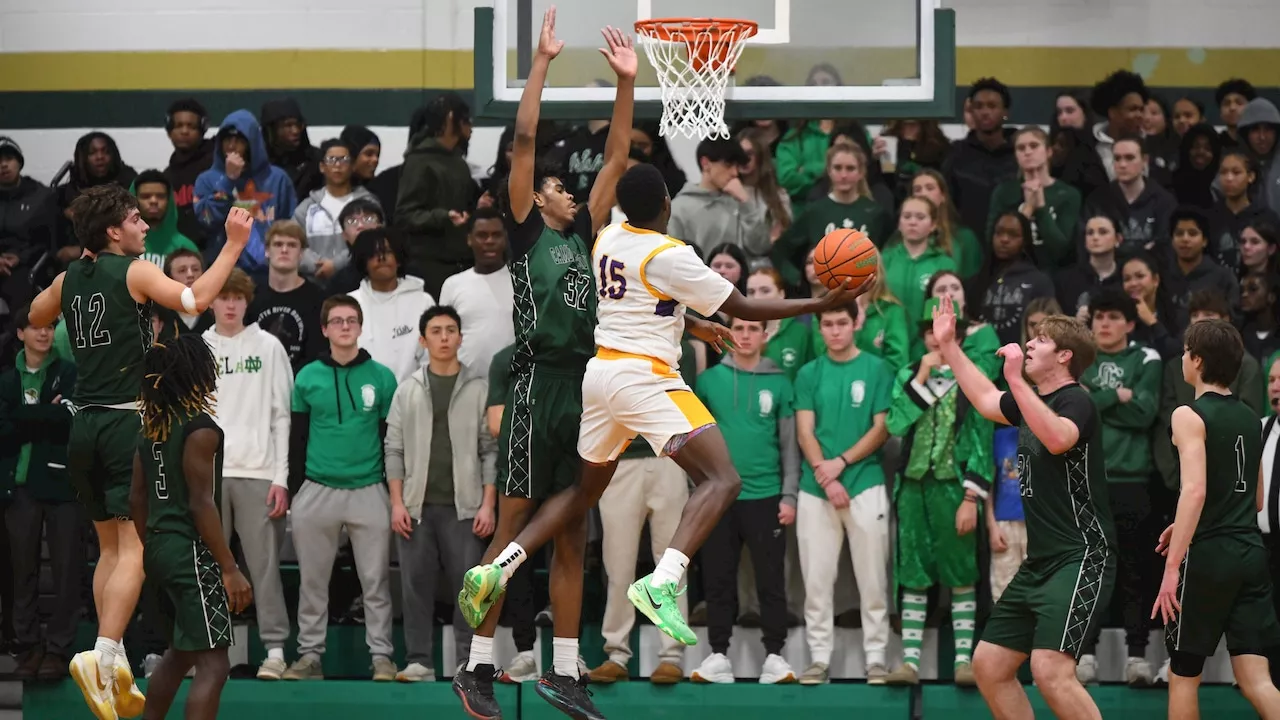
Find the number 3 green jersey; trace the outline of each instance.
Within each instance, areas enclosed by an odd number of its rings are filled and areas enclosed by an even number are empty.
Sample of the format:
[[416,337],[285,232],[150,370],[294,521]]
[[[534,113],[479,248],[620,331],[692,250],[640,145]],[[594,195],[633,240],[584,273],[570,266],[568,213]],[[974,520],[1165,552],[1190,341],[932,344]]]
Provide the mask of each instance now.
[[191,511],[191,493],[184,470],[184,450],[188,436],[200,429],[212,429],[219,434],[218,449],[213,458],[213,500],[215,507],[220,507],[223,454],[223,432],[209,415],[202,413],[191,417],[178,417],[171,426],[166,441],[154,442],[145,437],[139,439],[138,450],[141,457],[148,494],[147,534],[168,533],[194,540],[200,539]]
[[514,295],[513,314],[516,341],[512,368],[518,371],[527,370],[535,364],[582,372],[595,349],[594,338],[597,303],[594,277],[590,266],[589,249],[593,235],[590,214],[584,205],[579,210],[571,227],[563,232],[547,227],[538,209],[533,207],[523,223],[510,225],[508,229],[511,251],[511,271]]
[[80,258],[70,264],[64,276],[61,297],[61,311],[78,374],[72,402],[79,407],[94,405],[111,406],[135,403],[140,393],[143,370],[143,356],[152,341],[152,303],[139,304],[133,298],[127,286],[127,271],[138,258],[105,253],[95,259]]

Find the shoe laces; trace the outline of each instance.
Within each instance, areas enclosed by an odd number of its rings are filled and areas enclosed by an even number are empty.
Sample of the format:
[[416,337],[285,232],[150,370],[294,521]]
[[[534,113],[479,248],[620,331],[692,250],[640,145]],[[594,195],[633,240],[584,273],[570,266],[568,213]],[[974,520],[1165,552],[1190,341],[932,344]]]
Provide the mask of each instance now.
[[589,697],[593,697],[593,693],[589,688],[590,680],[589,676],[584,674],[585,675],[580,675],[576,683],[579,690],[584,693]]
[[682,587],[677,583],[670,581],[666,581],[657,587],[659,591],[673,599],[674,599],[686,593],[688,589],[687,585]]

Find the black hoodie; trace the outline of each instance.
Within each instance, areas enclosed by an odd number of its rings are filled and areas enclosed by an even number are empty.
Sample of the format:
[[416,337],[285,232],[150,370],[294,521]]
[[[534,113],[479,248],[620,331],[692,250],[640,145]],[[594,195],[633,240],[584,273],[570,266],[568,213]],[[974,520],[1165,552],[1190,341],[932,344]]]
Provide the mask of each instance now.
[[12,251],[19,255],[21,266],[28,267],[45,252],[61,244],[58,233],[59,217],[54,191],[31,177],[22,176],[16,185],[8,188],[0,187],[0,252]]
[[965,138],[954,142],[950,154],[944,164],[942,171],[949,185],[954,203],[959,211],[962,226],[973,228],[986,228],[991,196],[996,186],[1002,182],[1017,177],[1018,169],[1012,139],[1016,130],[1012,128],[1003,128],[1005,143],[994,149],[988,149],[979,139],[976,131],[970,131]]
[[[1120,255],[1125,255],[1141,249],[1163,257],[1169,257],[1172,237],[1171,218],[1177,207],[1177,201],[1170,192],[1149,178],[1144,181],[1144,188],[1132,204],[1128,202],[1117,180],[1096,191],[1086,199],[1081,218],[1089,218],[1099,214],[1119,219],[1123,222],[1119,230],[1124,240],[1116,252]],[[1086,257],[1083,233],[1078,238],[1077,257]]]
[[1218,200],[1207,214],[1210,230],[1206,252],[1216,263],[1238,275],[1243,272],[1240,255],[1241,235],[1244,229],[1258,221],[1264,221],[1280,229],[1280,217],[1274,212],[1256,202],[1252,202],[1238,213],[1233,213],[1226,204],[1225,200]]
[[966,296],[976,303],[978,318],[992,325],[1002,345],[1021,341],[1023,313],[1028,303],[1039,297],[1054,297],[1054,284],[1047,274],[1037,268],[1028,252],[1024,251],[1013,260],[1001,261],[989,256],[966,290]]
[[203,172],[210,169],[213,165],[215,140],[211,138],[205,138],[195,148],[188,150],[175,149],[164,172],[165,177],[169,180],[178,211],[178,230],[203,249],[207,241],[205,227],[197,220],[194,208],[194,189],[196,178]]
[[[268,149],[270,163],[283,169],[293,183],[297,198],[304,198],[313,191],[324,187],[324,179],[319,167],[321,155],[317,147],[311,145],[306,127],[306,121],[296,100],[290,97],[267,102],[261,108],[259,120]],[[297,147],[292,148],[283,147],[276,134],[278,122],[294,118],[304,125]]]
[[[1179,159],[1173,177],[1173,190],[1176,199],[1180,205],[1188,205],[1208,209],[1214,205],[1215,197],[1211,187],[1217,175],[1222,154],[1222,144],[1219,136],[1212,126],[1202,123],[1188,129],[1182,139],[1179,151]],[[1196,169],[1191,162],[1190,153],[1192,147],[1198,137],[1203,137],[1208,140],[1213,156],[1211,162],[1202,169]]]
[[[56,188],[59,209],[65,211],[75,199],[87,188],[110,183],[114,183],[126,189],[130,188],[137,175],[134,169],[123,162],[116,143],[111,136],[99,131],[94,131],[84,135],[77,141],[73,158],[73,167],[68,177],[68,182]],[[99,138],[104,139],[111,159],[105,174],[99,177],[92,177],[88,162],[89,149],[92,141]],[[74,237],[70,220],[63,214],[60,218],[60,232],[63,237]]]

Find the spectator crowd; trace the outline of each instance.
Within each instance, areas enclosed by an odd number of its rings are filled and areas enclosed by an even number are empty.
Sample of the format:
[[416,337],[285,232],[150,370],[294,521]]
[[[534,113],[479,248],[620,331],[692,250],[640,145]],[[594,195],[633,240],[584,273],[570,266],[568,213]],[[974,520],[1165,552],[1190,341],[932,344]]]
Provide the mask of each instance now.
[[[1216,91],[1218,128],[1196,100],[1161,96],[1134,73],[1118,70],[1087,92],[1062,92],[1040,126],[1007,127],[1010,90],[993,77],[974,83],[963,106],[968,135],[952,143],[935,120],[895,119],[873,136],[857,121],[820,119],[741,122],[730,138],[697,145],[697,181],[688,181],[653,125],[633,127],[630,161],[661,169],[672,199],[670,234],[694,246],[710,267],[750,296],[804,296],[826,292],[812,271],[814,245],[833,229],[861,229],[882,251],[876,287],[848,308],[767,324],[718,316],[733,331],[734,349],[722,356],[690,336],[679,370],[719,421],[744,486],[695,562],[687,613],[707,630],[711,653],[696,667],[686,666],[683,648],[663,637],[652,682],[732,682],[736,674],[728,652],[735,626],[761,627],[760,682],[828,682],[837,627],[858,627],[869,682],[918,683],[925,626],[951,625],[954,682],[971,685],[970,657],[981,618],[1015,574],[1027,548],[1019,486],[1016,429],[995,427],[967,406],[932,337],[930,317],[945,296],[957,305],[966,353],[995,380],[997,347],[1035,336],[1038,320],[1055,312],[1078,317],[1092,328],[1099,355],[1082,376],[1100,411],[1121,566],[1109,619],[1126,632],[1125,680],[1136,687],[1161,682],[1163,671],[1149,662],[1150,610],[1159,581],[1154,540],[1172,516],[1179,476],[1168,424],[1173,408],[1192,399],[1181,372],[1182,331],[1206,317],[1233,320],[1249,354],[1232,389],[1262,416],[1267,459],[1280,441],[1273,408],[1280,404],[1280,163],[1276,160],[1280,111],[1243,79],[1227,80]],[[201,332],[221,364],[216,413],[227,434],[221,509],[254,587],[253,629],[268,652],[256,675],[265,680],[319,678],[330,620],[363,622],[375,680],[425,681],[454,673],[435,664],[434,628],[451,621],[457,659],[466,659],[471,631],[458,613],[437,617],[495,529],[497,442],[514,338],[503,201],[513,129],[504,132],[489,180],[474,182],[467,161],[471,111],[458,95],[442,93],[413,115],[403,162],[380,171],[380,138],[360,125],[315,145],[299,104],[288,98],[233,112],[217,125],[195,98],[172,103],[164,129],[174,149],[168,168],[136,171],[102,131],[80,138],[66,182],[52,189],[23,174],[23,149],[0,136],[0,502],[4,509],[0,628],[25,680],[64,677],[84,603],[87,535],[66,479],[67,404],[76,376],[63,327],[33,327],[22,307],[80,250],[70,230],[69,204],[86,187],[113,182],[131,190],[149,227],[144,258],[190,287],[224,242],[221,229],[231,206],[246,207],[256,220],[251,240],[218,300],[203,315],[156,314],[156,337]],[[605,662],[588,673],[595,683],[627,678],[635,618],[625,588],[670,541],[688,493],[687,478],[674,463],[634,443],[597,511]],[[596,120],[574,127],[542,123],[539,149],[583,207],[601,163],[608,122]],[[502,677],[514,683],[538,678],[534,627],[545,601],[530,562],[513,579],[503,617],[518,650]],[[1258,518],[1280,577],[1280,489],[1267,460],[1266,506]],[[791,628],[802,626],[807,662],[794,670],[781,655]],[[291,619],[280,567],[297,560],[297,614]],[[1088,648],[1076,671],[1085,683],[1097,680],[1097,656]],[[393,662],[395,609],[404,625],[404,664]],[[842,576],[853,577],[857,609],[836,589]],[[894,633],[901,635],[902,659],[888,654]],[[145,599],[136,632],[149,633]],[[131,642],[156,654],[164,642]]]

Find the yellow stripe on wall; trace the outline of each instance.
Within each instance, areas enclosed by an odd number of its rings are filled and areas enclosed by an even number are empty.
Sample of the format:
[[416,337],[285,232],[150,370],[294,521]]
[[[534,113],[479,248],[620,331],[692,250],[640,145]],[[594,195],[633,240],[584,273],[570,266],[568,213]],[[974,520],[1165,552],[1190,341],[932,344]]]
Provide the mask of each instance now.
[[[152,52],[0,53],[0,92],[43,91],[146,90],[369,89],[471,88],[473,83],[473,52],[469,50],[272,50],[221,52]],[[1141,72],[1151,85],[1170,87],[1213,87],[1228,77],[1246,77],[1257,86],[1280,86],[1280,49],[1110,48],[962,47],[958,50],[958,85],[968,85],[979,77],[994,76],[1012,86],[1089,86],[1119,67]],[[815,49],[750,48],[740,63],[739,73],[766,72],[785,83],[801,84],[812,65],[831,61],[850,82],[871,82],[872,78],[901,76],[904,64],[914,64],[902,48]],[[567,61],[554,63],[549,83],[559,86],[582,85],[609,73],[595,49],[566,49]],[[646,62],[641,71],[653,78]]]

